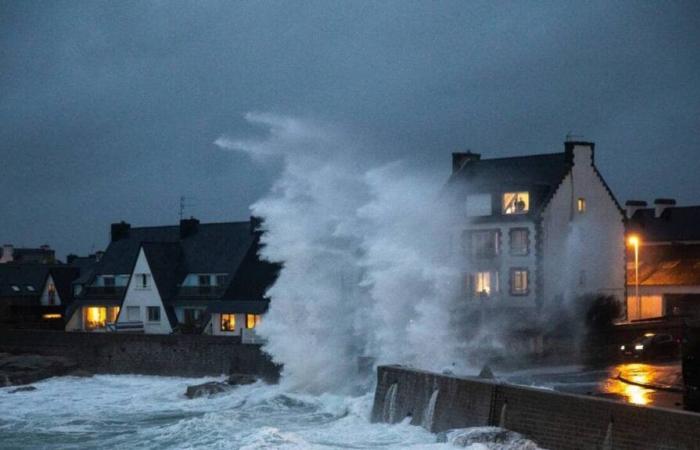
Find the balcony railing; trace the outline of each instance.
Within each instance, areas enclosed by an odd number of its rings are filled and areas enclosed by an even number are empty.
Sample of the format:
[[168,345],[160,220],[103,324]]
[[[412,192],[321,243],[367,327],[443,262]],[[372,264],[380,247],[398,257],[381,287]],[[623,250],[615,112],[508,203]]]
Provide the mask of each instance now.
[[120,297],[124,292],[126,288],[123,286],[88,286],[85,291],[85,296],[106,297]]
[[220,297],[224,292],[224,286],[181,286],[178,291],[177,296],[180,297]]

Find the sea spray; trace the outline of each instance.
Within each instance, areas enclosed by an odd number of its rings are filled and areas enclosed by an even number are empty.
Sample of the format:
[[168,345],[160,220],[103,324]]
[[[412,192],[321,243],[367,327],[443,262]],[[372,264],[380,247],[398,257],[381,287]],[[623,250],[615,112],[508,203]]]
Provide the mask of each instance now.
[[442,183],[412,172],[400,163],[376,164],[357,156],[367,153],[354,138],[336,129],[296,119],[265,114],[247,114],[250,123],[264,127],[266,134],[261,140],[239,140],[223,137],[215,141],[219,147],[244,151],[258,161],[276,157],[284,162],[282,172],[268,195],[251,206],[253,213],[264,220],[262,257],[283,264],[279,278],[268,292],[272,304],[258,332],[268,341],[265,347],[275,361],[283,364],[283,382],[308,392],[345,391],[358,384],[357,357],[371,357],[378,363],[399,363],[437,370],[462,364],[459,332],[452,316],[460,289],[460,265],[451,250],[453,223],[452,211],[439,193]]

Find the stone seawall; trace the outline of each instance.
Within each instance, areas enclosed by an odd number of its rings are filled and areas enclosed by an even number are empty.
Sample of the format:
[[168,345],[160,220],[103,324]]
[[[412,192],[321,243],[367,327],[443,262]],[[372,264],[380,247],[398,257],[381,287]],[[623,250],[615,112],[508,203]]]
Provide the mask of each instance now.
[[700,414],[626,404],[604,399],[573,395],[538,389],[501,384],[495,381],[443,375],[395,366],[380,366],[378,370],[378,380],[372,414],[373,421],[394,423],[410,415],[412,424],[419,425],[435,433],[449,429],[481,426],[500,426],[522,434],[535,441],[542,447],[555,450],[582,449],[700,449]]
[[43,355],[68,357],[76,361],[81,369],[96,373],[189,376],[204,376],[237,373],[253,374],[271,381],[278,380],[280,370],[261,349],[259,345],[241,344],[239,340],[226,337],[191,335],[157,335],[48,331],[2,330],[0,334],[0,352],[17,353],[31,353]]

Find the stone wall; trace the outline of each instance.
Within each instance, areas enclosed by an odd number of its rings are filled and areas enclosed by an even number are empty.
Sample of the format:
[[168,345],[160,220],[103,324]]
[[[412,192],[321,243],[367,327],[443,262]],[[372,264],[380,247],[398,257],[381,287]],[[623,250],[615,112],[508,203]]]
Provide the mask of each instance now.
[[490,425],[503,427],[521,433],[546,449],[700,449],[700,414],[626,404],[604,399],[573,395],[544,390],[500,384],[494,381],[443,375],[394,366],[378,367],[378,381],[372,415],[373,421],[396,422],[410,415],[413,423],[435,432],[456,428]]
[[96,373],[190,376],[203,376],[236,373],[254,374],[271,381],[276,381],[280,370],[261,349],[259,345],[243,345],[237,338],[196,335],[157,335],[48,331],[2,330],[0,334],[0,352],[25,353],[67,357],[76,361],[80,368]]

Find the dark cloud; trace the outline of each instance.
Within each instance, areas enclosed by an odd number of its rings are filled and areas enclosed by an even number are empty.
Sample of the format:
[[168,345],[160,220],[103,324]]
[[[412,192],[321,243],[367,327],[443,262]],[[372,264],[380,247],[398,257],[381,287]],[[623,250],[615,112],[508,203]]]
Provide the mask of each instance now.
[[1,2],[0,7],[0,236],[2,241],[33,246],[47,242],[64,252],[85,252],[106,245],[109,222],[125,219],[135,224],[175,223],[180,195],[188,196],[188,212],[208,221],[245,218],[248,205],[266,191],[275,175],[275,167],[261,167],[244,156],[219,150],[212,142],[222,134],[246,136],[257,131],[248,128],[242,116],[249,111],[267,111],[313,118],[340,125],[373,144],[371,156],[386,160],[402,157],[430,172],[448,172],[450,151],[466,147],[493,156],[560,150],[567,131],[597,141],[599,165],[620,199],[674,196],[684,203],[698,203],[700,88],[697,75],[700,68],[700,9],[697,2],[650,3],[630,2],[512,2],[103,2]]

